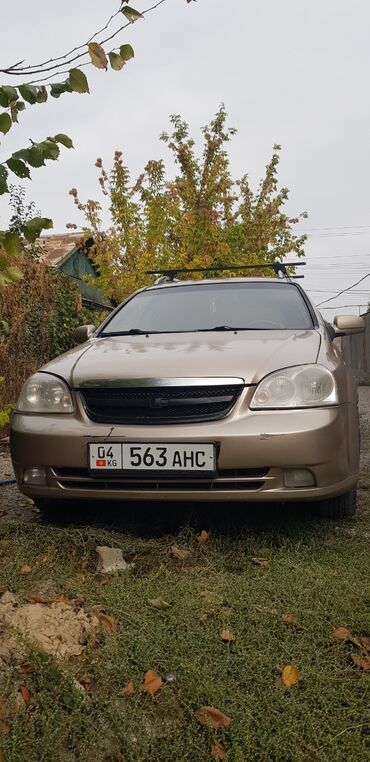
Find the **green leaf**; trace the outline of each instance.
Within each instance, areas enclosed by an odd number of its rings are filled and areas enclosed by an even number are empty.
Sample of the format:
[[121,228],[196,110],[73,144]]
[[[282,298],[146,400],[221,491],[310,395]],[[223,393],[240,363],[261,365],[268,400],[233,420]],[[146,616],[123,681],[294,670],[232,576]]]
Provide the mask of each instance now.
[[69,92],[73,91],[67,79],[63,82],[59,83],[52,83],[50,92],[51,96],[55,98],[59,98],[61,94],[64,94],[65,92]]
[[12,120],[10,116],[7,112],[4,112],[0,113],[0,131],[4,134],[6,134],[10,129],[12,125]]
[[12,87],[9,85],[3,85],[1,89],[2,92],[7,100],[7,101],[6,105],[9,106],[9,103],[12,103],[12,101],[16,101],[18,98],[18,94],[15,88],[16,87]]
[[23,275],[20,269],[16,266],[8,266],[3,272],[8,282],[12,282],[17,283],[23,278]]
[[110,62],[112,69],[116,70],[118,71],[122,69],[125,64],[125,62],[121,57],[120,55],[112,51],[108,54]]
[[38,89],[34,85],[28,84],[24,84],[19,86],[19,91],[24,100],[29,103],[32,104],[36,103],[37,99]]
[[143,14],[139,12],[135,9],[129,6],[125,6],[122,10],[123,15],[126,17],[129,22],[133,23],[139,19],[144,18]]
[[48,218],[44,218],[36,217],[26,223],[23,227],[23,233],[25,237],[29,242],[33,243],[40,235],[43,229],[49,229],[53,228],[53,224],[52,220]]
[[120,47],[120,55],[121,57],[125,62],[135,57],[135,55],[133,47],[129,44],[125,44]]
[[107,70],[108,66],[108,60],[104,50],[102,46],[97,43],[92,42],[88,44],[88,51],[90,55],[91,61],[96,68]]
[[38,88],[37,99],[37,103],[43,103],[47,101],[48,97],[48,93],[46,88],[43,84],[42,86]]
[[7,231],[2,242],[2,245],[8,255],[12,256],[16,255],[20,253],[22,249],[22,243],[20,237],[16,233]]
[[41,151],[45,159],[55,160],[58,159],[60,152],[59,146],[57,144],[53,139],[48,138],[48,139],[40,143],[36,144]]
[[18,114],[19,112],[24,110],[25,109],[25,105],[23,101],[12,101],[10,105],[10,109],[12,120],[13,122],[17,122],[18,124]]
[[0,106],[4,108],[7,108],[8,106],[8,99],[6,96],[3,91],[3,88],[0,88]]
[[61,133],[54,136],[54,140],[59,143],[63,145],[67,148],[73,148],[73,143],[71,139],[71,138],[64,134]]
[[4,194],[4,193],[8,192],[7,179],[8,175],[8,171],[5,166],[1,165],[0,166],[0,195]]
[[26,149],[25,154],[26,152],[25,160],[33,167],[38,168],[45,165],[44,156],[43,152],[39,149],[37,145],[33,145],[30,149]]
[[68,80],[71,87],[72,91],[80,93],[89,93],[89,88],[87,79],[85,74],[79,68],[75,68],[70,70]]
[[13,156],[8,159],[6,163],[9,169],[15,174],[22,179],[26,178],[30,178],[30,173],[28,168],[26,164],[18,158]]
[[28,160],[28,151],[31,149],[20,149],[12,154],[12,158],[15,158],[20,159],[26,161]]

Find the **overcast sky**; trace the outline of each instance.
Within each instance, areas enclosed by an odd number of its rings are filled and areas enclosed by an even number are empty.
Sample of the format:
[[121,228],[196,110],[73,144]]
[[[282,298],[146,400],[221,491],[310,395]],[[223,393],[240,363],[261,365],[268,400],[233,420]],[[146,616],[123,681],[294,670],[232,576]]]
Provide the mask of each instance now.
[[[71,94],[28,109],[20,117],[20,124],[3,141],[7,154],[26,145],[29,137],[39,141],[50,134],[65,132],[73,138],[75,151],[62,150],[61,160],[33,172],[33,180],[25,186],[43,215],[53,217],[55,232],[64,232],[67,221],[82,224],[67,192],[73,186],[78,187],[81,198],[98,196],[95,160],[98,155],[109,165],[114,149],[120,148],[135,177],[149,158],[166,158],[167,149],[158,139],[160,132],[168,127],[168,115],[178,112],[191,123],[193,135],[212,118],[219,104],[224,101],[230,117],[230,124],[239,130],[230,147],[232,171],[236,177],[248,171],[252,184],[256,187],[276,142],[283,146],[279,181],[291,189],[289,213],[309,212],[309,219],[298,227],[309,232],[305,286],[316,303],[351,284],[370,271],[369,124],[370,0],[209,0],[187,3],[183,0],[170,0],[128,29],[119,41],[132,43],[137,57],[120,72],[87,69],[91,95]],[[85,41],[118,8],[118,0],[65,0],[60,4],[45,0],[22,0],[1,4],[1,67],[26,57],[29,64],[47,59]],[[337,298],[327,306],[367,303],[370,296],[370,277],[353,292]],[[141,10],[151,5],[150,0],[132,0],[131,5]],[[1,222],[4,226],[7,215],[6,203],[0,202]],[[333,318],[334,309],[324,314]]]

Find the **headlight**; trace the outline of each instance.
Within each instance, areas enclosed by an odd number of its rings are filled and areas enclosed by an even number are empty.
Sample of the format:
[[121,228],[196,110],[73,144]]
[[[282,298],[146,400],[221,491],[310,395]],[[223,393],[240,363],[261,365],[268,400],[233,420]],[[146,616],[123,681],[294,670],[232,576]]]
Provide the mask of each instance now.
[[16,411],[23,413],[73,413],[73,403],[70,391],[67,385],[62,379],[47,373],[36,373],[27,380],[23,386],[16,407]]
[[316,407],[338,404],[338,392],[335,380],[331,372],[321,365],[301,365],[280,370],[265,377],[259,384],[253,396],[250,407],[254,409],[270,409]]

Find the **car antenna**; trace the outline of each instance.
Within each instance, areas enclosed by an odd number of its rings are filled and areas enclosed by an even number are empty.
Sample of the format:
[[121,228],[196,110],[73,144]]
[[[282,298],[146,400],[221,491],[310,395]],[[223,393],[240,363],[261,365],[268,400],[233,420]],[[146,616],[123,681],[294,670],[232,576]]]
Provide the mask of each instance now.
[[287,270],[288,267],[306,266],[306,262],[286,262],[272,261],[274,262],[252,265],[243,265],[235,266],[225,265],[203,268],[179,268],[155,270],[146,271],[146,275],[155,275],[159,276],[156,281],[157,285],[164,283],[175,282],[177,274],[190,273],[203,273],[229,271],[268,269],[274,270],[276,276],[280,279],[290,280],[303,278],[303,275],[290,275]]

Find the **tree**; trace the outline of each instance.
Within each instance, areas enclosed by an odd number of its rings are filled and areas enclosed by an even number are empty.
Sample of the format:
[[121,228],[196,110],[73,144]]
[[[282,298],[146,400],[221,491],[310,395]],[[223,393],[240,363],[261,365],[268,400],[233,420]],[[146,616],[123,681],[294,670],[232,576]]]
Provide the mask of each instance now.
[[152,282],[152,277],[146,274],[146,270],[228,265],[235,268],[239,265],[268,263],[276,258],[282,261],[288,254],[303,257],[306,236],[294,234],[294,226],[306,213],[291,218],[283,210],[289,196],[289,190],[278,186],[278,173],[280,146],[276,145],[257,192],[252,192],[247,175],[236,181],[231,177],[227,147],[236,130],[227,126],[226,108],[221,106],[211,123],[202,130],[203,148],[201,158],[197,157],[194,140],[190,135],[188,124],[177,115],[171,117],[172,134],[163,133],[161,138],[171,151],[179,172],[174,180],[167,179],[164,161],[150,161],[136,182],[131,183],[129,170],[122,158],[122,152],[116,150],[111,171],[106,172],[100,158],[95,162],[100,171],[99,182],[103,194],[109,201],[111,225],[108,231],[103,231],[101,221],[102,205],[94,199],[82,204],[75,187],[70,192],[79,210],[84,213],[86,223],[85,232],[95,239],[94,257],[100,273],[100,287],[112,298],[119,301],[137,288]]
[[[87,43],[83,43],[61,55],[50,58],[44,62],[29,64],[22,60],[0,68],[0,73],[17,83],[0,86],[0,132],[5,136],[18,122],[18,117],[27,107],[46,103],[49,97],[57,98],[66,93],[89,93],[89,85],[85,72],[81,69],[89,64],[106,71],[109,66],[116,71],[120,71],[135,54],[131,45],[122,43],[122,33],[126,28],[163,4],[167,0],[158,0],[141,13],[127,4],[129,0],[119,0],[118,10],[109,17],[104,25],[90,37]],[[56,161],[60,154],[60,147],[73,148],[71,137],[60,132],[37,143],[31,140],[31,145],[20,149],[0,161],[0,195],[9,193],[8,177],[11,173],[22,179],[29,178],[32,169],[42,167],[47,160]],[[22,237],[32,244],[38,238],[42,230],[52,228],[52,220],[36,216],[25,221],[20,230],[0,230],[0,288],[10,282],[20,280],[21,273],[14,263],[14,257],[22,250]],[[106,52],[104,45],[109,44],[114,40],[114,48]]]

